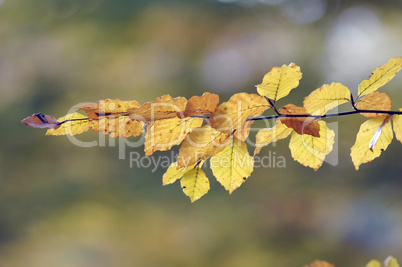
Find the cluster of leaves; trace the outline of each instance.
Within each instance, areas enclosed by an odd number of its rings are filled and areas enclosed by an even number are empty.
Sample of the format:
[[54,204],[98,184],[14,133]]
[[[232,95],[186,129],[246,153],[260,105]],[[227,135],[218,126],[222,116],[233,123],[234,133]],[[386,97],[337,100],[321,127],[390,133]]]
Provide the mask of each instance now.
[[[402,142],[402,109],[391,111],[391,99],[384,93],[375,92],[378,88],[389,82],[402,67],[402,57],[391,58],[388,63],[376,69],[369,78],[361,83],[358,88],[358,96],[354,98],[347,87],[339,83],[326,84],[314,91],[304,99],[303,107],[288,104],[278,109],[275,102],[286,96],[299,85],[302,74],[299,67],[293,63],[274,68],[264,76],[262,83],[257,86],[258,94],[240,93],[234,95],[226,102],[219,105],[219,95],[208,93],[188,99],[181,97],[173,98],[167,94],[143,105],[135,101],[105,100],[75,107],[78,111],[58,119],[51,116],[37,113],[21,121],[35,128],[48,128],[46,135],[78,134],[89,130],[100,131],[113,137],[123,137],[138,136],[146,132],[144,148],[146,157],[157,151],[171,150],[172,146],[181,144],[177,161],[172,164],[163,176],[163,184],[167,185],[181,179],[181,186],[184,192],[193,202],[208,192],[210,187],[208,178],[201,168],[203,163],[209,159],[213,174],[230,194],[252,174],[254,158],[249,154],[245,141],[249,135],[251,125],[255,120],[270,119],[278,119],[273,127],[260,130],[257,134],[254,155],[259,154],[262,147],[291,135],[289,147],[293,158],[303,165],[317,170],[323,163],[327,155],[332,151],[335,134],[322,119],[327,117],[356,114],[370,118],[361,125],[354,145],[351,149],[351,157],[357,171],[362,163],[370,162],[384,151],[392,140],[394,131],[397,139]],[[344,103],[351,103],[352,111],[330,114],[326,112]],[[274,110],[275,115],[263,117],[259,116],[268,109]],[[393,132],[391,124],[391,117],[393,122]]]
[[[388,256],[383,263],[380,262],[376,260],[372,260],[364,267],[398,267],[400,266],[395,258],[391,256]],[[332,264],[325,261],[317,260],[315,261],[309,265],[305,265],[304,267],[334,267],[336,266]]]

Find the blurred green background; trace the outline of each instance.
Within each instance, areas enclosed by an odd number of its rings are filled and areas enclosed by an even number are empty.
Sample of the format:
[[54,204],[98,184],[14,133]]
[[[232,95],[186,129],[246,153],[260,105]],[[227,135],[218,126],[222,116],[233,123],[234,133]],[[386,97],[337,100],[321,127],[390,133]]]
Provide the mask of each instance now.
[[[361,116],[349,116],[327,120],[336,132],[338,140],[328,162],[316,172],[293,161],[285,140],[264,148],[260,155],[286,158],[286,168],[269,167],[257,168],[245,184],[230,195],[212,177],[210,192],[194,204],[182,193],[178,183],[163,188],[160,180],[166,168],[130,168],[129,152],[142,153],[143,147],[126,147],[125,159],[119,159],[118,143],[96,133],[85,133],[76,138],[94,142],[105,138],[105,145],[85,148],[73,145],[66,137],[44,136],[45,130],[29,128],[19,122],[36,111],[60,117],[75,105],[107,98],[148,102],[164,94],[189,97],[207,92],[220,94],[222,103],[238,92],[256,93],[255,86],[272,67],[295,62],[302,68],[303,76],[300,86],[277,105],[302,104],[303,97],[325,83],[342,82],[355,92],[359,83],[377,67],[402,54],[402,1],[278,0],[165,1],[91,0],[0,0],[0,180],[0,266],[299,266],[318,258],[343,266],[363,266],[372,258],[383,259],[391,253],[402,261],[402,184],[401,143],[395,140],[381,157],[355,171],[349,155],[360,124],[366,119]],[[400,75],[380,90],[390,95],[394,109],[402,108],[402,79]],[[151,157],[170,156],[172,152],[160,152]]]

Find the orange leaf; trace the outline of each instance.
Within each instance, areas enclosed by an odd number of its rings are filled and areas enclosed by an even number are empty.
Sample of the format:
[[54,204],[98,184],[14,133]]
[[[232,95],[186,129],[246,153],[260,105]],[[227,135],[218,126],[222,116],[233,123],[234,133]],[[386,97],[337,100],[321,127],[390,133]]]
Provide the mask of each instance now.
[[152,122],[157,120],[164,119],[174,118],[180,116],[181,112],[183,112],[186,106],[187,102],[186,98],[182,97],[173,98],[169,95],[164,95],[151,102],[146,103],[140,106],[141,107],[136,107],[128,109],[129,115],[131,119],[139,121],[148,122]]
[[249,134],[250,126],[254,121],[246,121],[250,117],[262,114],[270,106],[267,100],[262,96],[254,94],[243,93],[239,93],[234,95],[226,102],[218,106],[209,119],[210,125],[214,128],[228,135],[235,131],[234,136],[243,141],[246,139]]
[[196,115],[200,115],[212,113],[214,112],[219,103],[219,96],[215,94],[212,94],[208,92],[207,92],[200,96],[195,96],[191,97],[188,101],[184,112],[184,116],[188,117]]
[[[356,105],[357,110],[358,109],[365,110],[383,110],[387,111],[391,110],[391,101],[388,95],[384,93],[377,92],[373,92],[365,96],[361,99],[359,101]],[[361,113],[363,116],[368,117],[373,117],[384,116],[384,114],[380,113]]]
[[325,261],[317,260],[314,261],[314,262],[309,265],[305,265],[304,267],[334,267],[336,266],[332,264]]
[[36,113],[24,119],[21,122],[31,127],[38,128],[43,128],[56,129],[60,127],[60,124],[55,117],[48,115],[44,115],[40,113]]
[[146,135],[145,146],[144,151],[146,156],[151,156],[156,150],[162,151],[169,150],[172,146],[180,144],[189,132],[191,132],[193,129],[201,126],[203,122],[203,118],[186,118],[182,119],[178,118],[172,118],[170,119],[160,120],[156,121],[148,130]]
[[178,169],[188,166],[193,164],[199,160],[205,160],[215,155],[221,151],[226,147],[227,143],[226,141],[229,139],[230,135],[220,132],[207,125],[194,129],[186,138],[183,142],[179,151],[178,160]]
[[[280,119],[283,124],[290,128],[294,129],[300,135],[304,134],[311,135],[315,137],[320,137],[319,133],[320,129],[320,126],[317,120],[313,117],[282,117]],[[307,113],[304,107],[299,107],[292,104],[288,104],[280,109],[279,112],[280,114],[289,115],[311,115]]]

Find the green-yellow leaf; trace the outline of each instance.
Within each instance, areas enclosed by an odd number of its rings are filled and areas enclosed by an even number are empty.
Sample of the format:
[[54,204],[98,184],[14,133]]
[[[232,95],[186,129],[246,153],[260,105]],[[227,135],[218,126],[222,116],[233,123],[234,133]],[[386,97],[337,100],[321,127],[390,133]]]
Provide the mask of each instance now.
[[402,69],[402,56],[393,58],[387,63],[377,68],[368,79],[362,81],[358,88],[358,97],[368,94],[375,91],[382,86],[390,81],[396,74],[396,73]]
[[393,134],[392,130],[391,123],[389,123],[389,116],[383,116],[381,117],[377,117],[370,119],[362,124],[357,135],[355,143],[351,149],[351,157],[356,170],[358,170],[360,165],[364,163],[369,162],[380,156],[380,155],[388,146],[391,142],[393,138]]
[[326,155],[327,155],[331,152],[333,147],[335,134],[332,130],[328,129],[326,123],[323,121],[319,121],[320,129],[319,133],[320,137],[316,137],[309,135],[301,135],[294,131],[292,134],[289,146],[293,158],[301,164],[305,166],[310,167],[316,170],[323,164]]
[[197,167],[193,168],[184,174],[184,175],[181,180],[181,185],[183,192],[191,199],[191,203],[197,200],[208,192],[210,188],[209,180],[205,174],[201,169],[201,162]]
[[257,85],[257,90],[259,94],[268,98],[275,101],[288,95],[292,89],[296,88],[299,84],[302,74],[299,67],[295,63],[291,63],[291,64],[280,67],[276,67],[272,68],[270,72],[265,75],[261,84]]
[[230,141],[223,151],[220,152],[210,159],[211,168],[214,175],[218,181],[230,194],[242,184],[251,174],[253,170],[253,166],[254,160],[249,154],[247,149],[247,145],[242,140],[236,139],[232,136]]
[[365,266],[368,267],[400,267],[400,266],[395,258],[391,256],[388,256],[385,261],[382,263],[376,260],[372,260]]
[[256,147],[254,151],[254,155],[259,154],[262,148],[262,147],[271,143],[285,138],[289,136],[292,131],[292,129],[283,124],[280,120],[277,120],[277,121],[274,127],[270,128],[263,129],[258,132],[256,136]]
[[[402,115],[393,115],[393,131],[394,129],[396,139],[402,142]],[[400,111],[402,111],[402,109],[397,110]]]
[[304,106],[307,112],[313,115],[324,115],[328,111],[346,102],[350,101],[351,94],[348,88],[344,85],[340,83],[333,83],[329,85],[326,84],[319,88],[315,90],[308,96],[304,98]]

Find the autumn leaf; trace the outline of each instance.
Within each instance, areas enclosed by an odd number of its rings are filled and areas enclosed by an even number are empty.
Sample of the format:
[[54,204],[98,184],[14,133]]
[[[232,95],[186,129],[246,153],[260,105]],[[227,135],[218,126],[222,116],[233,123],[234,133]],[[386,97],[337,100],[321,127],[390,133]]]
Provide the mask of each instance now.
[[395,258],[391,256],[388,256],[385,261],[382,263],[376,260],[372,260],[365,266],[368,267],[400,267],[400,266]]
[[279,120],[278,120],[275,125],[274,127],[260,130],[257,134],[256,137],[256,147],[254,151],[254,155],[259,154],[263,146],[267,145],[270,143],[275,142],[281,139],[283,139],[287,137],[291,134],[292,130],[292,128],[290,128],[285,125]]
[[176,118],[167,119],[155,121],[152,126],[148,129],[144,146],[145,155],[148,156],[152,155],[156,150],[162,151],[169,150],[172,146],[180,144],[189,132],[191,132],[193,129],[201,126],[203,122],[203,118],[187,118],[181,119],[176,117]]
[[195,163],[189,166],[180,168],[178,170],[177,166],[178,166],[177,162],[172,163],[164,174],[162,179],[163,185],[166,185],[171,184],[183,177],[185,173],[191,170],[196,167],[197,164],[201,164],[204,162],[203,161],[199,163]]
[[326,84],[310,93],[310,95],[304,98],[303,105],[307,112],[313,115],[324,115],[328,111],[346,102],[350,101],[351,94],[348,88],[344,85],[340,83],[333,83],[329,85]]
[[[360,99],[356,105],[356,108],[362,110],[382,110],[387,111],[391,110],[391,101],[388,95],[384,93],[376,92],[374,92],[367,95]],[[384,116],[384,114],[378,113],[361,113],[363,116],[368,117],[373,117]]]
[[123,115],[128,115],[128,109],[133,108],[139,107],[140,105],[136,100],[128,101],[122,101],[118,99],[114,100],[110,99],[106,99],[93,103],[91,103],[74,107],[77,109],[84,110],[87,114],[88,118],[93,119],[98,119],[109,116],[113,115],[116,117]]
[[296,88],[299,84],[302,74],[299,67],[295,63],[291,63],[291,64],[280,67],[275,67],[263,77],[263,80],[261,84],[257,85],[257,90],[259,94],[268,98],[275,101],[288,95],[292,89]]
[[[355,143],[351,149],[351,158],[356,170],[358,170],[360,165],[364,163],[369,162],[380,156],[380,155],[388,146],[392,142],[393,134],[391,125],[389,122],[389,116],[383,116],[381,117],[377,117],[370,119],[362,124],[357,135]],[[373,137],[377,137],[377,138],[375,143],[373,147]],[[380,133],[378,133],[378,129],[382,129]]]
[[131,119],[144,122],[152,122],[157,120],[173,118],[178,117],[185,109],[187,102],[186,98],[182,97],[173,98],[169,95],[164,95],[151,102],[146,103],[138,107],[129,108],[128,112]]
[[252,157],[248,154],[247,145],[243,141],[236,139],[232,136],[230,140],[225,149],[218,153],[210,159],[211,168],[213,173],[217,180],[230,194],[242,184],[251,174],[253,170],[253,165],[254,161]]
[[180,168],[191,165],[200,160],[205,160],[215,155],[224,149],[230,136],[222,132],[217,131],[208,125],[202,127],[196,128],[189,134],[182,143],[180,150],[179,148],[178,163],[178,168]]
[[198,165],[185,173],[181,179],[181,185],[183,192],[191,199],[191,203],[197,200],[204,195],[209,191],[210,187],[209,181],[206,175],[201,169],[202,162],[198,164]]
[[291,153],[292,157],[301,164],[305,166],[313,168],[316,171],[323,163],[325,159],[325,156],[329,154],[332,150],[334,142],[335,132],[329,129],[324,121],[319,121],[320,130],[319,133],[319,137],[315,137],[311,135],[301,135],[294,131],[291,137],[289,146]]
[[210,117],[209,122],[212,127],[228,135],[234,132],[235,137],[243,141],[249,136],[250,126],[254,121],[247,121],[250,117],[259,115],[269,108],[270,106],[267,100],[263,97],[255,94],[240,93],[232,96],[229,100],[230,101],[220,104]]
[[[320,126],[317,120],[313,117],[282,117],[280,119],[282,123],[288,127],[294,129],[298,134],[303,135],[301,134],[311,135],[315,137],[319,137]],[[285,115],[305,115],[307,116],[311,114],[307,113],[304,107],[299,107],[292,104],[288,104],[280,109],[278,113]]]
[[77,112],[69,114],[65,116],[58,119],[60,123],[60,127],[55,129],[48,129],[46,133],[46,135],[67,135],[65,134],[74,135],[79,134],[84,132],[90,130],[90,129],[92,125],[92,120],[88,118],[88,117]]
[[[393,118],[393,131],[394,129],[396,139],[402,142],[402,115],[393,115],[392,120]],[[397,110],[400,111],[402,111],[402,109]]]
[[304,267],[334,267],[336,266],[332,264],[325,261],[317,260],[314,261],[314,262],[309,265],[305,265]]
[[396,74],[396,73],[402,69],[402,56],[393,58],[387,63],[377,68],[368,79],[362,81],[358,88],[358,97],[371,93],[375,91],[382,86],[390,81]]
[[56,129],[60,127],[60,124],[55,117],[48,115],[44,115],[41,113],[36,113],[22,120],[21,122],[31,127],[38,128],[46,128],[51,129],[55,128]]
[[200,96],[194,96],[189,99],[187,103],[186,107],[184,111],[184,116],[188,117],[193,116],[201,115],[205,114],[209,114],[214,112],[219,103],[219,96],[215,94],[212,94],[208,92],[207,92]]

